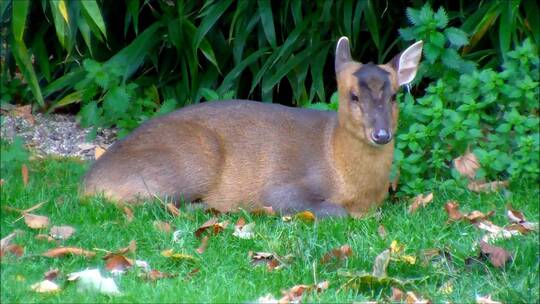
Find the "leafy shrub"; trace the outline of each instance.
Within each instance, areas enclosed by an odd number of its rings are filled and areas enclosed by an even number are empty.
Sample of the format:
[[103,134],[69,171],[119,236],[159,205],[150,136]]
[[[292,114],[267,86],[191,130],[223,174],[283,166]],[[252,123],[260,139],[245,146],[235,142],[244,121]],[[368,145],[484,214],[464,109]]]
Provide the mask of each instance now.
[[29,156],[28,152],[24,146],[23,140],[19,137],[15,137],[11,143],[0,139],[0,172],[3,177],[6,174],[12,174],[14,170],[15,170],[21,167],[22,163],[28,161]]
[[425,190],[433,185],[430,181],[447,178],[451,176],[458,177],[456,173],[451,171],[452,160],[465,152],[468,147],[476,154],[482,167],[477,173],[476,179],[539,178],[539,154],[540,150],[539,135],[538,98],[539,62],[536,46],[528,39],[508,54],[501,71],[486,68],[462,74],[458,79],[452,69],[442,73],[442,77],[428,86],[425,95],[416,100],[409,94],[402,94],[398,97],[401,101],[400,131],[398,133],[395,160],[401,174],[401,180],[407,181],[402,189],[406,194]]

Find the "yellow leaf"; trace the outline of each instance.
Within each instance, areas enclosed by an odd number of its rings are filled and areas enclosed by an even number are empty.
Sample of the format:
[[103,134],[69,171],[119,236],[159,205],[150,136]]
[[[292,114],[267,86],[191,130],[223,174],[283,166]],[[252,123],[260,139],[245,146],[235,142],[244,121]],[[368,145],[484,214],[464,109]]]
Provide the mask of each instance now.
[[407,255],[403,255],[399,257],[400,260],[406,263],[413,265],[416,263],[416,258],[415,256]]
[[66,5],[65,0],[60,0],[58,3],[58,8],[62,16],[66,22],[67,23],[69,24],[69,19]]
[[391,253],[396,254],[396,253],[400,253],[403,250],[404,246],[403,244],[399,244],[396,240],[393,240],[391,243],[390,247]]
[[316,218],[314,214],[312,212],[308,211],[302,211],[304,212],[300,212],[295,215],[295,218],[307,222],[314,222]]
[[175,260],[196,261],[198,260],[194,257],[190,255],[182,253],[175,253],[172,248],[161,252],[161,255]]
[[100,158],[105,152],[106,150],[98,146],[96,146],[94,151],[94,155],[96,160]]

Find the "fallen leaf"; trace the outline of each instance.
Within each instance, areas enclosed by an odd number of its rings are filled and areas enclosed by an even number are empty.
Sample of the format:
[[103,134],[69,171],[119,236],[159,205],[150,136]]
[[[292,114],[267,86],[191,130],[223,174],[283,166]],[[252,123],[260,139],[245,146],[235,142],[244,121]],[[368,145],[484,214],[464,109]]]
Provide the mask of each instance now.
[[174,260],[181,261],[185,261],[194,262],[198,260],[194,257],[188,254],[180,253],[175,253],[172,249],[168,249],[161,252],[161,255],[165,257],[170,258]]
[[35,118],[32,113],[32,106],[30,105],[26,105],[22,106],[18,106],[11,110],[12,113],[17,117],[19,117],[27,121],[30,125],[34,126],[35,124]]
[[202,234],[207,230],[211,228],[212,228],[211,231],[214,235],[217,234],[222,231],[227,227],[228,223],[228,221],[226,221],[219,223],[217,218],[211,218],[211,219],[202,224],[195,232],[195,236],[200,238]]
[[168,222],[158,221],[154,221],[154,226],[157,230],[168,233],[171,232],[172,228],[171,226]]
[[406,295],[405,303],[410,304],[427,304],[432,303],[430,302],[432,301],[420,298],[419,298],[412,292],[407,292]]
[[42,256],[53,258],[62,257],[68,255],[76,255],[88,257],[92,257],[96,255],[96,253],[91,251],[84,250],[80,248],[70,247],[61,247],[53,249],[52,249],[42,254]]
[[494,224],[489,221],[485,220],[473,224],[479,229],[487,231],[489,233],[482,237],[482,241],[489,242],[499,239],[504,239],[513,237],[515,235],[519,234],[519,232],[514,230],[507,230]]
[[524,222],[521,223],[514,223],[507,226],[506,225],[504,229],[510,231],[517,231],[522,234],[526,234],[532,232],[537,232],[538,230],[538,223]]
[[295,214],[294,218],[298,219],[302,221],[310,223],[315,221],[316,217],[315,216],[312,212],[308,211],[304,211],[296,214]]
[[317,292],[321,292],[328,289],[329,287],[329,281],[324,281],[314,285],[314,287]]
[[22,233],[16,229],[15,231],[9,234],[5,237],[0,240],[0,250],[4,250],[18,234]]
[[55,283],[49,280],[46,280],[39,282],[32,285],[29,287],[34,291],[40,293],[49,293],[56,292],[60,290],[59,286]]
[[52,269],[44,273],[44,278],[47,280],[53,281],[54,280],[58,277],[60,273],[59,269],[55,268],[57,269]]
[[468,147],[465,154],[455,159],[454,160],[454,166],[457,171],[462,175],[466,177],[471,180],[475,178],[477,170],[481,167],[474,153],[470,152]]
[[34,238],[37,240],[45,240],[49,242],[55,242],[56,240],[54,238],[49,235],[45,234],[37,234]]
[[28,168],[25,163],[21,167],[21,172],[23,184],[26,187],[28,185],[29,179],[29,173]]
[[271,271],[280,269],[287,265],[293,259],[292,255],[279,256],[273,253],[265,252],[256,252],[248,251],[248,255],[251,260],[251,264],[253,265],[266,264],[268,270]]
[[430,249],[422,250],[420,256],[420,257],[422,261],[422,265],[426,266],[433,261],[442,262],[449,265],[452,260],[453,260],[451,255],[449,252],[436,248],[432,248],[434,249]]
[[123,209],[126,219],[128,223],[133,221],[134,217],[134,213],[133,213],[132,209],[127,206],[124,206]]
[[204,253],[208,245],[209,238],[208,234],[207,236],[203,237],[201,241],[201,245],[195,250],[200,254]]
[[135,266],[141,268],[144,272],[148,272],[150,270],[150,266],[149,266],[148,262],[147,262],[143,260],[135,260]]
[[4,185],[5,181],[3,178],[0,178],[0,187],[2,187]]
[[479,304],[502,304],[502,302],[496,301],[491,298],[491,295],[483,296],[477,295],[476,298],[476,303]]
[[66,240],[67,239],[75,232],[74,228],[70,226],[54,226],[50,228],[49,234],[50,236],[56,239]]
[[510,253],[509,253],[504,249],[503,248],[491,245],[483,241],[480,241],[480,248],[482,253],[488,257],[491,262],[494,266],[499,268],[504,266],[512,257]]
[[383,239],[385,239],[387,235],[387,233],[385,228],[382,224],[378,226],[378,235]]
[[0,257],[5,255],[5,253],[10,253],[18,257],[21,257],[24,253],[24,247],[21,246],[16,244],[10,244],[6,246],[0,251]]
[[244,218],[242,217],[240,217],[235,224],[235,228],[239,228],[240,229],[246,225],[246,222]]
[[509,226],[505,227],[505,229],[510,230],[514,230],[518,231],[523,234],[530,233],[528,232],[538,231],[538,223],[535,223],[527,221],[523,213],[520,211],[513,209],[509,204],[507,207],[507,216],[509,220],[512,224]]
[[106,260],[105,268],[110,271],[113,272],[120,273],[125,271],[133,266],[134,262],[130,259],[122,255],[116,255],[116,254],[108,257]]
[[281,218],[283,222],[288,222],[292,221],[292,217],[290,216],[282,216],[282,218]]
[[520,223],[526,221],[524,214],[520,211],[514,209],[509,205],[507,205],[507,216],[510,222],[513,223]]
[[391,301],[400,302],[402,302],[405,298],[405,293],[400,289],[395,287],[391,287],[392,292]]
[[120,293],[116,284],[112,278],[106,278],[102,276],[98,269],[88,269],[83,271],[71,273],[68,276],[67,281],[77,281],[78,289],[80,291],[88,291],[99,292],[103,294],[112,295],[119,295]]
[[96,146],[94,150],[94,156],[95,160],[99,159],[106,151],[105,149],[99,146]]
[[277,299],[272,296],[274,295],[270,294],[267,294],[267,295],[260,297],[255,302],[255,303],[262,304],[277,304],[279,303]]
[[509,182],[507,181],[495,181],[491,182],[475,181],[470,181],[468,185],[468,189],[471,191],[479,193],[482,192],[490,192],[497,191],[508,186]]
[[128,246],[117,250],[113,252],[109,252],[102,258],[106,260],[107,259],[111,256],[116,255],[121,255],[129,253],[135,253],[135,252],[137,248],[136,242],[135,240],[131,240]]
[[296,285],[289,289],[290,290],[284,291],[282,293],[282,297],[279,301],[279,303],[283,303],[300,302],[304,292],[310,289],[311,286],[302,284],[300,285]]
[[483,214],[482,212],[475,210],[471,212],[462,216],[471,222],[472,223],[474,223],[485,220],[492,216],[495,212],[496,211],[491,211],[486,214]]
[[26,212],[23,216],[26,224],[29,228],[34,229],[41,229],[46,228],[49,224],[49,218],[45,216],[38,215],[27,213]]
[[338,248],[333,249],[329,252],[324,255],[321,259],[321,263],[324,264],[329,262],[333,260],[340,261],[346,259],[352,255],[352,249],[348,244],[344,244],[346,245],[343,245]]
[[452,280],[450,280],[446,282],[437,290],[441,293],[447,295],[452,293],[453,291],[453,284]]
[[407,263],[411,265],[415,265],[416,263],[416,258],[415,256],[407,255],[400,255],[397,259],[403,262]]
[[178,208],[172,203],[168,203],[166,206],[167,209],[170,214],[176,217],[180,215],[180,212]]
[[255,225],[254,221],[253,223],[246,224],[242,226],[235,225],[235,231],[233,232],[233,236],[243,239],[252,239],[255,235],[255,233],[253,232]]
[[263,207],[252,210],[251,213],[255,215],[265,215],[272,216],[276,215],[276,213],[271,206],[263,206]]
[[386,249],[378,255],[375,259],[373,268],[372,275],[377,278],[383,278],[387,276],[386,271],[389,264],[391,251],[388,249]]
[[177,274],[175,274],[165,273],[154,269],[147,273],[143,275],[144,278],[151,281],[156,281],[160,279],[168,278],[172,278],[177,276]]
[[423,208],[433,200],[433,194],[431,191],[430,193],[426,195],[420,194],[415,197],[412,204],[409,207],[408,211],[410,214],[414,213],[417,209],[421,207]]
[[404,246],[403,244],[399,244],[396,240],[393,240],[391,243],[390,248],[390,252],[393,254],[398,254],[402,252],[404,248]]

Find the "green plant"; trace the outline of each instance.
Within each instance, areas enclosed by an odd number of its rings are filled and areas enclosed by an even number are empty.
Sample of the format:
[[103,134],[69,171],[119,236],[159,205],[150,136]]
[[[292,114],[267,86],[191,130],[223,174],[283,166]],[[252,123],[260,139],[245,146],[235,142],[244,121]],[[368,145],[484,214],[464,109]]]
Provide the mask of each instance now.
[[476,179],[506,179],[527,178],[538,179],[540,171],[539,166],[539,132],[538,101],[539,95],[538,82],[539,63],[536,46],[527,38],[522,44],[508,54],[500,72],[487,68],[457,77],[450,71],[426,88],[426,94],[416,100],[409,94],[403,94],[398,97],[401,101],[400,131],[397,139],[396,164],[400,170],[402,180],[409,181],[421,178],[425,183],[404,183],[402,190],[406,193],[414,193],[428,189],[437,180],[458,175],[452,173],[452,160],[465,152],[468,147],[476,154],[482,167],[477,173]]
[[24,146],[23,140],[19,137],[15,137],[11,143],[9,143],[3,140],[0,141],[0,172],[2,176],[9,174],[13,174],[13,171],[21,166],[23,163],[28,161],[29,155],[28,151]]

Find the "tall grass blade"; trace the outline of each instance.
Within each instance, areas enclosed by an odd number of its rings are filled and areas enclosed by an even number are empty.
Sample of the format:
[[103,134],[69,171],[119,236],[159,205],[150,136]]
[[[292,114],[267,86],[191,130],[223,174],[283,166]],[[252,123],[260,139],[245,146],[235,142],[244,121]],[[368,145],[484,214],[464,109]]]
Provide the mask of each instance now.
[[17,0],[12,2],[12,28],[14,40],[18,42],[23,41],[24,34],[27,17],[30,4],[29,0]]
[[258,10],[261,20],[264,33],[267,40],[270,45],[273,49],[277,48],[275,29],[273,19],[273,15],[271,5],[269,0],[258,0]]
[[13,55],[20,70],[23,75],[28,83],[33,94],[36,100],[41,107],[45,107],[45,105],[43,97],[34,68],[33,68],[29,53],[23,41],[11,41],[11,48]]
[[89,16],[90,21],[94,23],[94,24],[100,31],[105,38],[107,37],[106,29],[104,20],[101,13],[100,9],[96,1],[97,0],[83,0],[85,1],[81,1],[83,11]]

